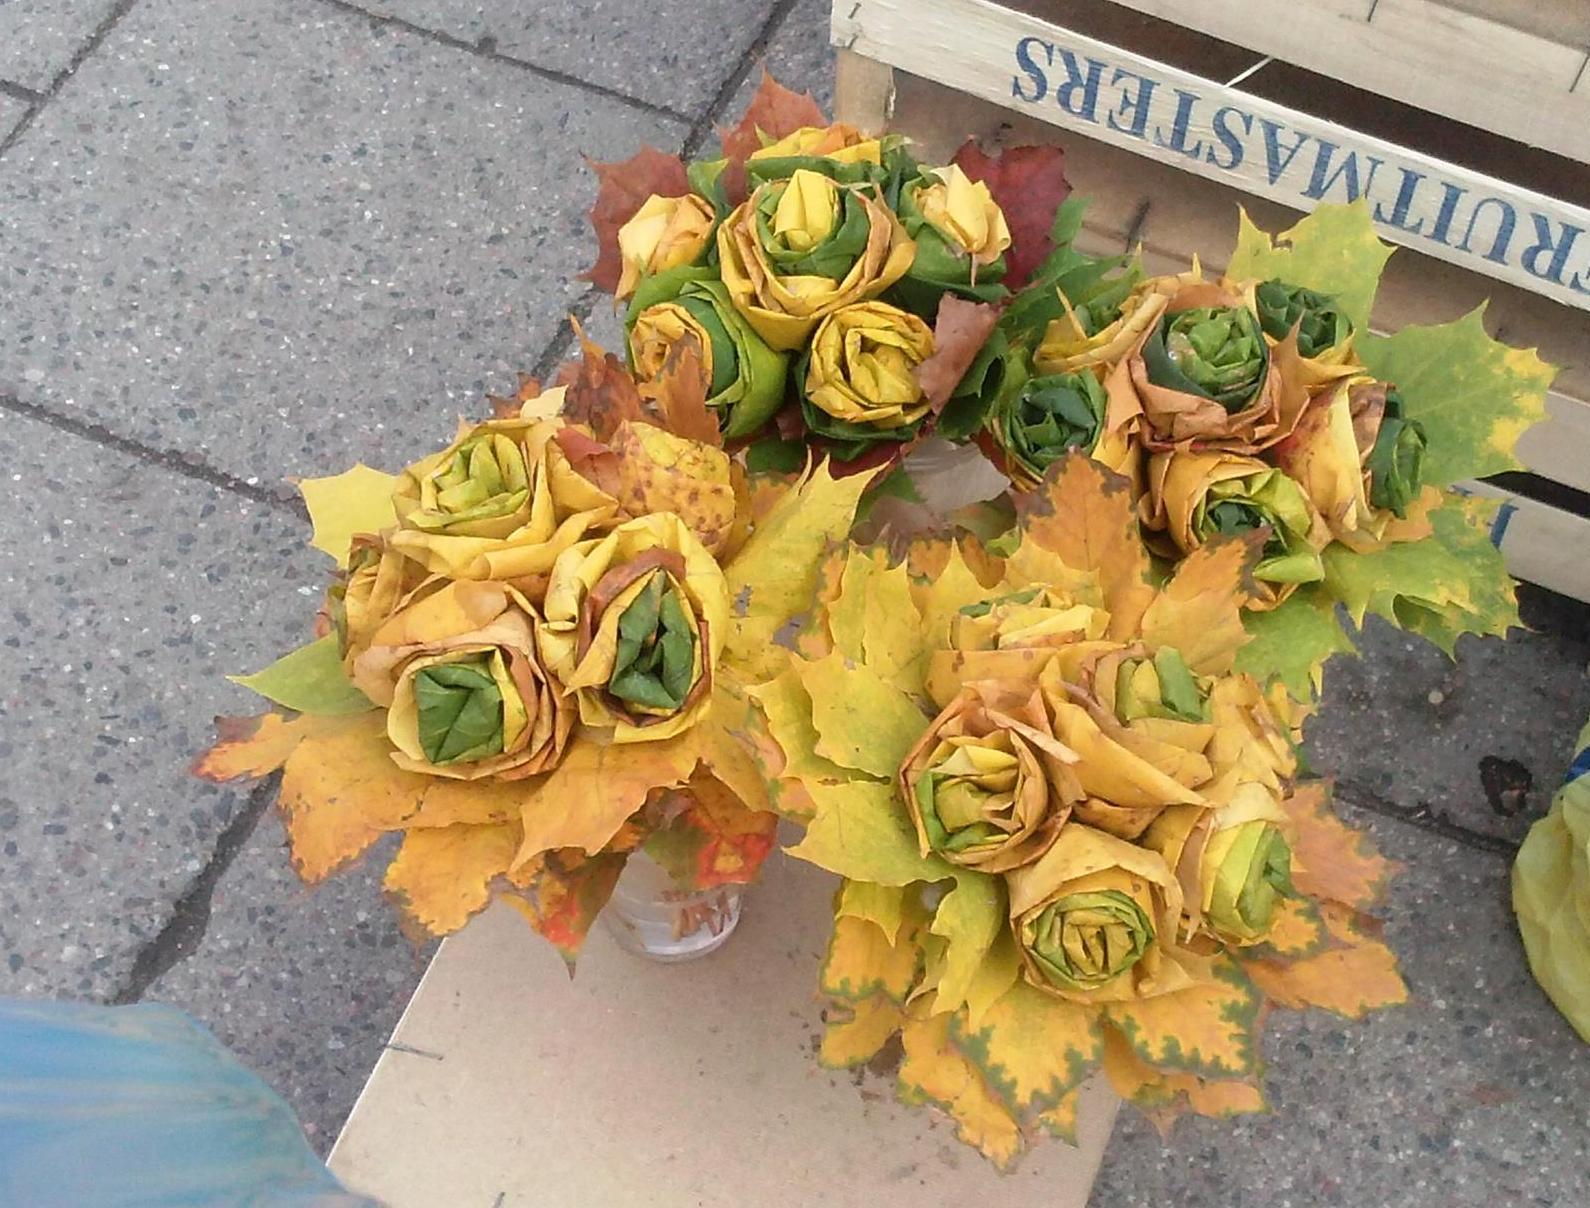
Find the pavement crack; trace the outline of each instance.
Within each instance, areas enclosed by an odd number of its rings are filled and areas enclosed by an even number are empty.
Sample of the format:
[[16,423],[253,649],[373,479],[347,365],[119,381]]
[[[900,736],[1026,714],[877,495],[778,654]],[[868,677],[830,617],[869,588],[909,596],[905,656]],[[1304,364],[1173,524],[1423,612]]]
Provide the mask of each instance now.
[[581,89],[636,110],[682,123],[688,123],[688,116],[676,110],[554,68],[550,68],[500,51],[496,39],[489,34],[471,41],[393,15],[373,12],[349,0],[319,0],[324,4],[344,12],[364,17],[376,26],[396,29],[439,45],[523,70],[551,82]]
[[84,62],[98,50],[110,33],[135,5],[138,0],[118,0],[113,6],[43,93],[33,93],[29,108],[15,128],[0,141],[0,159],[14,146],[49,101],[53,99]]
[[257,785],[248,795],[241,810],[222,831],[208,861],[174,905],[170,918],[156,935],[138,951],[126,980],[109,1001],[115,1006],[138,1002],[156,980],[198,950],[208,929],[216,886],[252,833],[276,792],[278,777],[273,776]]
[[59,413],[43,406],[0,393],[0,410],[28,418],[93,443],[110,448],[142,462],[307,520],[307,510],[300,499],[285,487],[273,487],[240,478],[210,465],[192,455],[168,449],[155,448],[116,433],[101,425]]
[[698,153],[712,129],[713,123],[722,113],[749,75],[751,68],[763,58],[768,47],[795,7],[796,0],[778,0],[764,21],[756,36],[690,127],[685,137],[680,153],[681,158],[688,161]]
[[1412,807],[1398,804],[1367,787],[1350,781],[1338,779],[1335,786],[1335,797],[1350,806],[1436,834],[1470,848],[1510,859],[1517,854],[1519,842],[1478,831],[1452,821],[1445,813],[1432,809],[1426,802]]

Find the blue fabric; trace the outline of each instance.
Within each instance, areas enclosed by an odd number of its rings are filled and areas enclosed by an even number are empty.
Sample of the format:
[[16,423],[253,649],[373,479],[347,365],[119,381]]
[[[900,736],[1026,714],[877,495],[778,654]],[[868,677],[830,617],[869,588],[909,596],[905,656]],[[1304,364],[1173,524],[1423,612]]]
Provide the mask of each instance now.
[[206,1030],[178,1010],[155,1003],[119,1007],[0,999],[0,1205],[4,1208],[211,1208],[216,1205],[256,1205],[262,1208],[367,1208],[374,1202],[345,1192],[309,1147],[290,1108],[271,1088],[243,1066]]

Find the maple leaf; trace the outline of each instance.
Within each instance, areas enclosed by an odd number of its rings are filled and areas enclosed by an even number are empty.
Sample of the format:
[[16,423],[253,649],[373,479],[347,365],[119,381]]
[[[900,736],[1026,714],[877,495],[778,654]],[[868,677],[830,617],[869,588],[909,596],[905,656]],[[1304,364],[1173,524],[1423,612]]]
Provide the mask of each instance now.
[[1378,237],[1367,199],[1359,199],[1349,205],[1320,205],[1292,227],[1273,238],[1252,223],[1245,210],[1239,209],[1239,228],[1236,247],[1226,270],[1232,279],[1278,280],[1331,296],[1357,329],[1368,325],[1382,270],[1395,248]]
[[903,1024],[902,1039],[905,1056],[899,1075],[899,1096],[905,1103],[932,1103],[947,1112],[956,1122],[959,1139],[977,1148],[1000,1168],[1008,1168],[1022,1150],[1024,1144],[1019,1124],[973,1063],[957,1045],[950,1033],[950,1016],[943,1014],[921,1016],[915,1013]]
[[764,66],[760,84],[736,126],[718,131],[723,155],[733,161],[741,162],[768,143],[776,141],[804,127],[820,127],[827,124],[827,119],[815,99],[808,93],[798,93],[779,84]]
[[589,858],[578,853],[552,852],[536,859],[512,877],[519,891],[505,894],[503,899],[525,916],[535,930],[556,948],[571,971],[592,925],[611,895],[627,859],[627,852],[609,852]]
[[1409,418],[1421,422],[1430,436],[1422,464],[1423,482],[1438,487],[1519,468],[1513,447],[1524,430],[1545,418],[1545,395],[1557,371],[1530,349],[1513,348],[1492,339],[1485,331],[1483,305],[1454,321],[1443,325],[1405,327],[1390,337],[1366,335],[1358,345],[1365,367],[1379,380],[1396,384]]
[[1398,869],[1396,863],[1378,854],[1367,835],[1343,823],[1334,813],[1326,785],[1313,781],[1299,787],[1281,803],[1292,824],[1291,844],[1293,860],[1292,879],[1299,891],[1310,896],[1335,901],[1356,908],[1367,907],[1377,901],[1391,875]]
[[1006,253],[1007,271],[1002,283],[1012,290],[1020,290],[1036,267],[1048,256],[1054,246],[1051,236],[1057,211],[1072,189],[1064,174],[1064,154],[1057,145],[1012,147],[989,157],[969,139],[951,158],[972,180],[984,182],[1005,216],[1013,243]]
[[621,360],[588,338],[578,321],[570,318],[579,341],[582,355],[580,360],[567,363],[560,369],[556,382],[566,390],[561,415],[569,422],[588,426],[598,441],[609,441],[624,421],[650,422],[636,380]]
[[863,1064],[873,1059],[890,1039],[899,1032],[905,1017],[899,1005],[885,994],[878,994],[853,1003],[838,1003],[830,1005],[825,1011],[825,1031],[818,1054],[820,1064],[830,1068],[846,1068]]
[[729,884],[745,884],[754,880],[774,844],[778,815],[751,809],[718,778],[697,771],[684,788],[669,795],[677,800],[678,813],[665,825],[654,831],[646,841],[646,852],[678,882],[702,890]]
[[358,463],[345,472],[333,476],[295,480],[309,513],[313,529],[311,545],[334,558],[340,567],[346,568],[352,538],[357,534],[379,532],[396,522],[391,498],[398,483],[398,477]]
[[849,916],[835,917],[833,930],[818,984],[825,995],[855,1003],[879,994],[901,1005],[917,978],[920,948],[914,931],[908,930],[891,939],[880,927],[870,921]]
[[673,435],[719,448],[723,447],[723,437],[716,417],[706,404],[709,383],[704,374],[701,352],[692,341],[681,341],[672,348],[660,376],[639,386],[640,393],[650,404],[662,427]]
[[684,165],[680,158],[646,145],[627,160],[606,162],[586,161],[598,178],[598,195],[588,215],[596,239],[598,258],[583,276],[605,292],[614,293],[621,275],[622,267],[617,235],[619,230],[650,196],[681,197],[691,192]]
[[1193,670],[1208,676],[1230,672],[1241,648],[1249,636],[1243,625],[1243,606],[1259,597],[1251,572],[1262,552],[1263,535],[1255,533],[1236,540],[1220,540],[1203,545],[1183,560],[1142,616],[1142,635],[1151,645],[1175,647]]
[[1141,1060],[1156,1069],[1220,1079],[1246,1076],[1255,1073],[1258,1061],[1256,1039],[1261,997],[1233,959],[1222,956],[1215,959],[1212,979],[1169,994],[1104,1005],[1103,1014],[1121,1033]]
[[515,393],[510,396],[487,395],[487,402],[489,406],[489,417],[496,419],[514,419],[520,416],[524,404],[540,396],[543,392],[539,380],[520,371]]
[[1102,1048],[1102,1068],[1116,1092],[1136,1105],[1165,1135],[1178,1116],[1189,1109],[1205,1116],[1223,1117],[1265,1111],[1267,1105],[1262,1091],[1254,1081],[1239,1079],[1207,1079],[1189,1074],[1159,1070],[1147,1064],[1116,1029],[1105,1029]]
[[506,874],[522,839],[517,821],[483,825],[460,824],[407,831],[398,853],[387,869],[383,885],[401,909],[406,930],[414,941],[455,932],[490,902],[492,881]]
[[1320,913],[1329,932],[1338,945],[1292,960],[1264,958],[1244,961],[1244,969],[1258,988],[1269,998],[1290,1008],[1318,1007],[1352,1019],[1362,1018],[1371,1010],[1407,1002],[1407,987],[1396,968],[1396,957],[1380,939],[1366,931],[1356,912],[1340,903],[1325,902]]
[[1335,653],[1353,654],[1357,650],[1336,616],[1337,602],[1326,589],[1318,585],[1305,585],[1274,610],[1245,613],[1244,622],[1250,641],[1237,652],[1235,668],[1265,681],[1274,677],[1298,700],[1307,700],[1321,692],[1324,665]]
[[1101,1055],[1102,1031],[1097,1011],[1043,994],[1025,982],[1017,982],[985,1012],[977,1025],[964,1012],[954,1019],[953,1031],[961,1049],[976,1063],[992,1087],[1019,1111],[1040,1110],[1060,1104],[1097,1065]]

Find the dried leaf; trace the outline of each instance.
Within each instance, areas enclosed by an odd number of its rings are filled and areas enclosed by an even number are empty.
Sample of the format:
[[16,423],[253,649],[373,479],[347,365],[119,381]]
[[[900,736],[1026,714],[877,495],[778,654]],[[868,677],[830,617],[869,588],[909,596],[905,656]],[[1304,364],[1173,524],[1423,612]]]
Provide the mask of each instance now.
[[504,894],[504,899],[521,912],[536,930],[557,949],[571,970],[590,928],[611,895],[628,856],[612,852],[589,858],[552,853],[529,864],[514,879],[523,892]]
[[586,160],[598,179],[598,194],[589,214],[598,250],[597,261],[583,276],[610,295],[616,290],[622,271],[617,233],[650,196],[681,197],[691,192],[682,160],[647,145],[627,160],[606,162]]
[[646,851],[678,882],[702,890],[729,884],[745,884],[754,880],[774,844],[778,819],[776,814],[751,809],[718,778],[698,772],[678,794],[686,807],[663,828],[654,832],[646,841]]
[[1212,964],[1214,980],[1165,995],[1103,1005],[1104,1018],[1117,1027],[1141,1059],[1157,1069],[1215,1078],[1243,1077],[1255,1073],[1257,1060],[1256,1037],[1261,996],[1231,958],[1220,956]]
[[804,127],[822,127],[828,122],[816,100],[808,93],[798,93],[780,85],[764,66],[760,84],[739,122],[732,128],[720,131],[723,155],[732,160],[743,161],[766,144],[780,139]]
[[972,180],[985,182],[1004,215],[1013,242],[1006,255],[1008,269],[1002,283],[1012,290],[1019,290],[1037,265],[1050,253],[1054,246],[1051,233],[1057,211],[1072,189],[1064,174],[1064,154],[1058,146],[1025,146],[1006,149],[990,158],[969,139],[952,158]]
[[949,1034],[950,1016],[942,1014],[907,1020],[901,1032],[905,1055],[899,1075],[899,1099],[908,1104],[933,1103],[947,1112],[956,1122],[958,1138],[975,1147],[1002,1169],[1009,1166],[1023,1149],[1022,1133],[1014,1117],[987,1085],[976,1066],[957,1048]]
[[1248,976],[1268,998],[1292,1008],[1319,1007],[1353,1019],[1363,1018],[1370,1010],[1407,1002],[1407,988],[1397,969],[1396,957],[1383,942],[1358,930],[1355,911],[1338,903],[1324,903],[1320,911],[1333,938],[1343,945],[1295,960],[1256,959],[1243,962]]
[[1102,1041],[1098,1011],[1047,995],[1019,980],[984,1014],[980,1027],[970,1027],[964,1017],[957,1017],[954,1034],[962,1050],[980,1067],[991,1086],[1019,1111],[1039,1110],[1058,1106],[1099,1063]]
[[1398,865],[1376,852],[1368,835],[1341,822],[1332,809],[1327,786],[1319,782],[1306,782],[1281,803],[1292,825],[1292,880],[1298,891],[1311,897],[1336,901],[1361,909],[1377,901]]
[[907,909],[906,899],[908,891],[903,887],[878,885],[874,883],[845,880],[842,885],[835,910],[836,915],[863,919],[876,925],[884,934],[890,944],[894,944]]
[[399,851],[387,870],[383,885],[402,911],[413,938],[447,935],[457,930],[491,901],[491,883],[506,873],[520,842],[520,828],[516,822],[482,826],[458,825],[407,831]]
[[933,353],[916,368],[917,382],[923,394],[931,403],[934,415],[941,412],[994,329],[999,317],[999,309],[989,304],[972,302],[947,293],[941,297],[933,331]]
[[1116,1092],[1133,1103],[1165,1134],[1176,1118],[1188,1110],[1207,1116],[1221,1118],[1267,1110],[1268,1105],[1257,1082],[1244,1080],[1210,1080],[1188,1074],[1157,1070],[1144,1063],[1129,1043],[1114,1029],[1106,1029],[1102,1056],[1105,1073]]
[[339,567],[346,568],[352,536],[363,533],[376,533],[396,523],[391,499],[399,478],[359,463],[340,474],[327,477],[299,479],[296,483],[310,515],[313,531],[310,544],[335,559]]
[[923,686],[923,665],[926,652],[922,623],[914,599],[910,574],[903,564],[891,566],[882,551],[851,549],[843,562],[836,597],[826,611],[827,625],[836,648],[854,662],[862,663],[907,693],[921,693]]
[[589,426],[598,441],[609,442],[624,421],[650,423],[634,378],[621,360],[588,338],[579,323],[571,317],[581,348],[581,360],[565,363],[558,372],[557,384],[566,387],[562,414],[569,422]]
[[217,738],[215,743],[195,759],[192,769],[195,776],[218,783],[241,779],[259,779],[281,767],[303,739],[318,724],[313,717],[288,718],[282,714],[272,712],[248,718],[219,717],[215,719]]
[[656,379],[640,384],[640,394],[650,402],[660,421],[660,425],[672,434],[718,448],[722,448],[723,440],[717,417],[706,403],[710,384],[704,372],[701,353],[692,341],[682,340],[674,345],[661,373]]
[[1008,903],[1002,878],[960,868],[955,875],[955,886],[942,898],[934,915],[930,931],[946,941],[939,970],[936,1009],[947,1012],[958,1010],[966,1002],[989,951],[1007,924]]

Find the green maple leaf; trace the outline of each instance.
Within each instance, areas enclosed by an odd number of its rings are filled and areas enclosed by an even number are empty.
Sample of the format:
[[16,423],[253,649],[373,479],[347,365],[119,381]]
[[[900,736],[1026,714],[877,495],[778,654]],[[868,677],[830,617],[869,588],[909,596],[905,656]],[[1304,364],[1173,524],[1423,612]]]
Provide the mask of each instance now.
[[1226,271],[1234,279],[1279,280],[1333,296],[1344,313],[1358,329],[1367,327],[1382,270],[1394,249],[1377,236],[1366,199],[1347,205],[1322,205],[1291,228],[1273,238],[1250,221],[1245,211],[1240,214],[1237,245]]
[[1356,649],[1337,616],[1335,598],[1319,585],[1305,585],[1275,610],[1244,614],[1244,626],[1252,639],[1237,652],[1235,669],[1248,673],[1264,682],[1277,677],[1294,697],[1304,701],[1320,692],[1323,664],[1335,653],[1355,654]]
[[1545,418],[1545,394],[1557,370],[1530,349],[1514,348],[1494,340],[1484,330],[1482,305],[1451,324],[1408,327],[1389,337],[1365,336],[1357,347],[1365,366],[1379,380],[1395,383],[1404,401],[1408,418],[1421,421],[1430,436],[1422,467],[1424,484],[1440,486],[1519,468],[1513,449],[1524,430]]
[[1489,537],[1495,505],[1489,501],[1454,496],[1431,514],[1433,535],[1420,541],[1393,544],[1364,555],[1333,545],[1324,552],[1325,588],[1345,605],[1357,625],[1371,612],[1430,640],[1450,654],[1458,636],[1467,633],[1501,636],[1518,621],[1514,591],[1500,554]]

